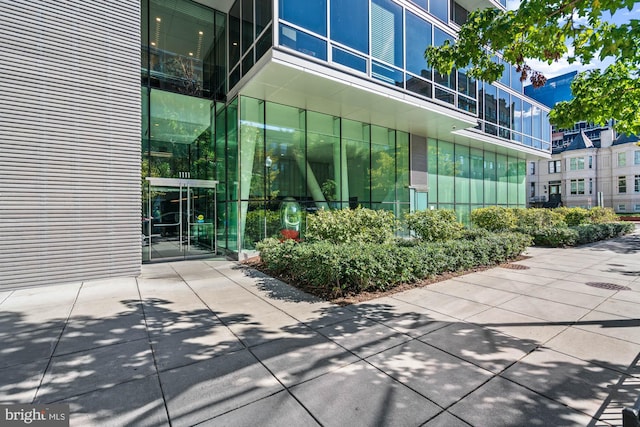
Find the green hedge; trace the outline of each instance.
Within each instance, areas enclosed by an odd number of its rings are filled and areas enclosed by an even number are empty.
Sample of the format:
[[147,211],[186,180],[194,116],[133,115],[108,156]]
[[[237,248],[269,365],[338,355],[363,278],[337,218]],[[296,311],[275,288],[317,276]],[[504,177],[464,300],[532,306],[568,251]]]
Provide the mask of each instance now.
[[515,228],[517,223],[517,218],[512,208],[492,206],[491,207],[479,208],[472,211],[470,215],[471,223],[475,226],[493,232],[507,231]]
[[360,207],[356,209],[320,210],[307,217],[307,225],[304,239],[310,242],[325,241],[333,243],[387,243],[393,241],[397,229],[399,225],[392,212],[384,210],[373,210]]
[[405,223],[409,230],[413,231],[418,239],[426,242],[435,241],[441,241],[451,239],[456,239],[461,237],[464,226],[458,222],[455,211],[446,209],[428,210],[412,212],[405,215]]
[[531,237],[518,233],[505,233],[483,236],[475,235],[473,240],[461,239],[419,244],[414,246],[403,246],[392,243],[380,244],[363,243],[333,244],[326,241],[299,244],[292,241],[279,242],[275,239],[267,239],[257,245],[264,265],[273,273],[289,277],[294,282],[336,295],[347,293],[356,293],[369,290],[384,290],[401,283],[410,283],[442,273],[465,270],[478,266],[494,265],[516,257],[524,251],[531,243]]
[[558,247],[562,247],[580,245],[617,237],[630,233],[635,229],[635,224],[628,222],[609,222],[611,223],[591,224],[584,224],[572,227],[549,227],[537,229],[525,229],[519,230],[532,236],[535,245],[539,246]]

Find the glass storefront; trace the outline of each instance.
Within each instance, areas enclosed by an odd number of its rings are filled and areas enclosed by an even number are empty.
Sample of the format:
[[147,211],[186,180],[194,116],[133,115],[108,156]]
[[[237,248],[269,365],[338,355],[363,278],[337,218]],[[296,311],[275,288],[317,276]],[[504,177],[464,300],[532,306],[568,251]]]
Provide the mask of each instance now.
[[[273,34],[270,0],[237,0],[227,15],[187,0],[143,0],[142,5],[142,202],[142,248],[145,261],[253,251],[256,243],[266,237],[303,237],[307,215],[319,209],[339,209],[363,207],[393,211],[398,218],[414,209],[454,208],[460,220],[468,224],[470,210],[487,205],[524,206],[526,199],[524,181],[524,160],[443,140],[425,139],[428,186],[417,191],[410,186],[410,143],[413,137],[407,132],[244,96],[226,101],[226,88],[235,84],[271,45]],[[424,48],[448,35],[420,17],[389,0],[333,1],[315,0],[302,10],[296,1],[280,1],[280,18],[292,25],[278,25],[279,44],[371,73],[374,78],[448,102],[468,102],[465,110],[475,112],[477,91],[480,114],[492,133],[515,130],[539,139],[541,111],[492,86],[480,86],[462,70],[444,76],[427,69],[421,58]],[[344,18],[337,11],[351,7],[372,10],[370,18],[353,21],[353,27],[333,25]],[[370,28],[379,29],[371,41],[367,35]],[[308,14],[308,7],[317,7],[318,14]],[[366,28],[364,36],[355,27]],[[416,48],[421,33],[427,33]],[[412,39],[411,47],[403,43]]]
[[186,0],[142,0],[141,5],[142,31],[141,90],[142,105],[141,124],[142,231],[143,261],[211,255],[216,252],[219,219],[216,187],[218,178],[221,158],[215,150],[214,100],[225,95],[226,19],[225,14]]

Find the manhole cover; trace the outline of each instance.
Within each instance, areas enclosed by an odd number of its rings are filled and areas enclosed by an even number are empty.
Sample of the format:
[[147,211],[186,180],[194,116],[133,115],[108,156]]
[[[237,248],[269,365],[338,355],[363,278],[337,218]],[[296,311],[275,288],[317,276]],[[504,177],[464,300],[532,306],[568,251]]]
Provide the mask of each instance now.
[[632,289],[626,286],[611,283],[603,282],[586,282],[586,285],[597,288],[611,290],[630,290]]
[[502,266],[504,268],[516,270],[526,270],[531,268],[525,265],[515,264],[507,264]]

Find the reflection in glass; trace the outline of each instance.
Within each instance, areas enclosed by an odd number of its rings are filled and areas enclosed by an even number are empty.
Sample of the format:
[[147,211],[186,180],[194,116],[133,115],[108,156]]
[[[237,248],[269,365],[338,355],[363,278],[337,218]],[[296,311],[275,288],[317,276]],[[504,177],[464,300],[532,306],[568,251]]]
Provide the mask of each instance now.
[[371,126],[371,153],[372,159],[371,182],[372,201],[375,203],[386,202],[394,203],[396,198],[395,191],[395,131],[377,126]]
[[398,67],[403,67],[403,20],[402,15],[403,11],[402,7],[390,0],[372,0],[371,5],[371,53],[373,57]]
[[330,5],[331,9],[331,39],[364,53],[369,53],[369,21],[368,16],[369,0],[332,0]]
[[469,178],[470,174],[470,166],[469,147],[456,144],[455,147],[455,203],[470,203],[470,182]]
[[193,96],[211,96],[214,89],[216,77],[210,78],[219,71],[217,62],[223,57],[218,52],[220,48],[216,43],[215,34],[224,32],[224,23],[217,19],[215,11],[188,1],[178,1],[179,6],[168,6],[164,1],[150,0],[148,16],[145,9],[142,15],[143,75],[148,76],[148,82],[151,87]]
[[431,35],[432,31],[431,24],[427,22],[410,12],[406,12],[406,17],[406,70],[417,75],[424,77],[430,74],[430,70],[424,57],[425,49],[431,45]]
[[343,139],[342,151],[342,155],[346,162],[343,166],[342,198],[344,202],[348,202],[347,206],[354,208],[360,205],[364,207],[370,207],[370,132],[369,125],[359,122],[343,119],[342,122],[342,135]]
[[280,18],[294,24],[323,36],[327,36],[327,5],[326,0],[305,0],[303,3],[298,0],[280,0]]
[[280,44],[310,56],[323,60],[327,60],[327,49],[326,42],[318,38],[285,25],[280,25]]
[[454,145],[453,143],[442,141],[438,141],[438,152],[437,156],[438,172],[438,203],[454,203],[454,191],[455,160]]

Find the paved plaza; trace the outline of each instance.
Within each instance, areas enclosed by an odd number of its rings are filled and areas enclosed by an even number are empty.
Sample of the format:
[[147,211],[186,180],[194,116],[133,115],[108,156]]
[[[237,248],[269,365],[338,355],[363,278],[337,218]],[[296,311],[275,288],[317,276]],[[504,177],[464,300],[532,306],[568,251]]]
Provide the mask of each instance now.
[[640,393],[640,233],[622,238],[571,249],[530,248],[528,258],[510,265],[514,268],[498,267],[346,307],[321,301],[274,279],[230,261],[210,260],[144,265],[141,276],[0,292],[0,403],[70,403],[72,425],[157,426],[423,426],[621,426],[621,407],[633,405]]

